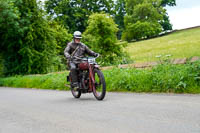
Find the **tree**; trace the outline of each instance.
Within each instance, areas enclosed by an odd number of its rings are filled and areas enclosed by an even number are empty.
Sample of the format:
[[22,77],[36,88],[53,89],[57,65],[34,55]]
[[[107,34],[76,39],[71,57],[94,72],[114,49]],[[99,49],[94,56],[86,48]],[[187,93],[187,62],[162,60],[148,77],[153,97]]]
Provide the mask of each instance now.
[[62,24],[72,33],[77,30],[81,31],[81,32],[85,31],[86,27],[87,27],[87,23],[89,16],[93,13],[99,12],[112,13],[113,1],[111,0],[68,0],[49,0],[45,2],[45,6],[47,11],[50,15],[53,15],[55,20],[61,24]]
[[[24,34],[24,32],[26,32],[28,28],[26,26],[20,26],[26,23],[29,23],[29,21],[25,20],[22,18],[20,18],[20,14],[19,10],[20,9],[15,6],[15,1],[9,0],[1,0],[0,3],[0,41],[1,41],[0,45],[1,53],[5,61],[3,62],[5,63],[4,65],[8,72],[14,72],[17,68],[18,64],[20,63],[18,58],[22,58],[22,57],[18,55],[17,51],[20,49],[21,39],[20,39]],[[20,3],[22,1],[17,1],[16,4]]]
[[57,47],[56,46],[57,52],[57,57],[58,55],[57,61],[59,61],[58,65],[56,66],[58,66],[58,70],[65,70],[66,66],[66,61],[63,51],[64,53],[64,50],[68,42],[70,42],[72,38],[72,35],[68,33],[68,30],[63,27],[65,26],[59,25],[56,21],[52,20],[49,20],[49,24],[52,30],[52,33],[54,33],[54,37],[56,41]]
[[104,60],[104,64],[106,62],[110,62],[111,64],[116,60],[114,59],[122,54],[122,51],[121,46],[116,43],[117,41],[117,39],[116,34],[118,30],[117,26],[109,15],[101,13],[100,14],[96,13],[94,13],[89,17],[88,26],[86,30],[83,35],[84,42],[96,52],[100,53],[100,54]]
[[161,24],[163,31],[173,30],[172,29],[172,24],[170,22],[168,14],[167,13],[163,15],[163,20],[159,22]]
[[9,40],[11,37],[15,37],[18,34],[22,35],[23,31],[27,28],[21,28],[21,31],[20,28],[19,23],[21,22],[20,19],[20,14],[18,8],[15,7],[13,1],[5,0],[1,0],[0,3],[0,39],[1,41],[0,46],[1,52],[5,51],[6,49],[7,44],[9,44]]
[[158,35],[162,30],[162,26],[158,23],[163,20],[163,15],[164,15],[166,10],[163,9],[161,5],[161,1],[159,0],[140,0],[142,1],[134,0],[126,0],[126,9],[127,15],[126,15],[124,20],[125,26],[125,30],[122,37],[125,40],[130,41],[134,39],[136,40],[145,38],[149,38]]
[[161,2],[161,6],[166,7],[167,5],[170,6],[176,6],[176,0],[162,0]]
[[[164,20],[160,21],[160,23],[163,29],[163,31],[172,30],[172,24],[170,22],[169,17],[167,13],[168,12],[166,12],[163,17],[163,19]],[[162,7],[171,6],[176,6],[176,1],[174,0],[162,0],[161,5]]]
[[115,12],[114,15],[114,20],[115,22],[118,26],[119,30],[117,34],[119,40],[120,38],[121,40],[121,36],[123,29],[124,31],[124,17],[126,13],[125,8],[125,0],[117,0],[115,1],[114,12]]
[[36,0],[6,0],[0,4],[0,8],[2,11],[0,14],[2,19],[0,19],[1,43],[0,47],[4,50],[3,53],[3,57],[5,61],[5,69],[6,67],[5,73],[10,75],[11,74],[25,74],[46,73],[55,70],[59,64],[58,60],[61,59],[57,55],[58,51],[57,50],[57,40],[55,39],[56,33],[54,33],[55,29],[50,26],[48,22],[45,18],[42,9],[40,9]]

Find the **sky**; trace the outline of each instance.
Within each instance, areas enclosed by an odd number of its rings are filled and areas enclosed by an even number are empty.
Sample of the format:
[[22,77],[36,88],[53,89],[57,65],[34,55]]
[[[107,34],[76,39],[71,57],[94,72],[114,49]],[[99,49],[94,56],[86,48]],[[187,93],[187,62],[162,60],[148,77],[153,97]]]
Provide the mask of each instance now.
[[167,11],[170,18],[170,22],[172,23],[173,27],[173,29],[182,29],[196,26],[200,26],[200,0],[176,0],[176,3],[177,5],[173,7],[167,7]]

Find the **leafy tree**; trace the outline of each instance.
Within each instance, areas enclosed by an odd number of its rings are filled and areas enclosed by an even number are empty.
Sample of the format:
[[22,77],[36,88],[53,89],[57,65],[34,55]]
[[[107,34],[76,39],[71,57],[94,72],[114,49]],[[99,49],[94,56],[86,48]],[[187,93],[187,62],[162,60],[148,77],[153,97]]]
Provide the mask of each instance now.
[[109,62],[112,64],[115,60],[116,57],[121,56],[122,52],[121,46],[116,43],[117,41],[117,39],[116,34],[118,30],[117,26],[109,15],[101,13],[100,14],[96,13],[94,13],[89,17],[88,26],[86,30],[83,35],[84,42],[89,46],[96,52],[100,53],[101,54],[104,61],[103,63]]
[[27,28],[22,28],[20,29],[19,23],[23,21],[24,20],[20,21],[20,14],[18,8],[14,6],[14,2],[10,0],[0,0],[0,39],[1,41],[0,46],[1,52],[4,52],[6,49],[7,44],[9,44],[10,38],[13,37],[14,37],[19,34],[22,35],[23,31]]
[[124,41],[125,40],[131,41],[133,39],[137,39],[135,40],[145,38],[150,38],[150,37],[158,35],[161,31],[161,25],[160,27],[159,23],[155,23],[145,22],[137,21],[136,23],[132,23],[128,24],[127,28],[122,37],[123,37]]
[[68,33],[68,29],[67,31],[62,25],[60,25],[55,21],[49,21],[49,24],[52,30],[52,33],[54,33],[54,37],[56,41],[57,47],[56,47],[59,59],[58,57],[57,61],[59,61],[58,66],[58,70],[65,70],[66,66],[66,60],[63,54],[65,48],[68,42],[70,42],[72,38],[72,35]]
[[122,37],[125,40],[130,41],[134,39],[136,40],[144,38],[149,38],[158,35],[162,30],[162,26],[158,23],[163,20],[163,14],[165,14],[165,10],[162,8],[160,0],[140,0],[142,1],[134,0],[126,0],[126,9],[127,15],[126,15],[124,20],[125,24],[125,30]]
[[57,46],[58,54],[62,56],[63,56],[63,52],[65,48],[67,43],[71,41],[72,37],[72,35],[68,33],[68,30],[66,29],[61,25],[60,25],[55,21],[49,21],[49,24],[53,31],[54,35],[55,38],[57,43],[56,42]]
[[114,20],[115,22],[118,26],[119,30],[117,34],[119,40],[121,37],[122,32],[124,29],[124,17],[126,13],[125,8],[125,0],[116,0],[115,3],[114,9],[115,11],[114,16]]
[[170,6],[176,6],[176,0],[162,0],[161,2],[161,6],[166,7],[167,5]]
[[89,17],[92,13],[99,12],[112,13],[113,1],[111,0],[68,0],[49,0],[45,2],[45,6],[47,11],[49,14],[54,16],[54,19],[65,26],[68,30],[69,28],[70,33],[72,33],[77,30],[81,31],[81,32],[85,31],[85,30],[87,26],[87,22]]
[[[28,21],[21,18],[20,20],[20,14],[19,10],[14,4],[15,1],[9,0],[1,0],[0,3],[0,38],[1,44],[0,42],[0,47],[5,64],[4,65],[6,69],[13,73],[20,62],[17,58],[22,58],[22,57],[18,55],[17,50],[19,50],[22,42],[19,38],[22,37],[27,30],[28,28],[25,26],[20,26],[23,25],[26,23],[30,23]],[[20,3],[20,1],[17,1],[16,4]]]
[[61,59],[57,56],[57,42],[55,38],[55,32],[54,34],[55,29],[51,28],[48,22],[45,18],[42,9],[41,10],[35,0],[6,0],[0,4],[1,10],[0,14],[2,19],[0,20],[1,42],[1,49],[3,49],[3,57],[5,61],[5,67],[6,69],[5,74],[19,74],[42,73],[46,73],[53,70],[57,69],[58,64],[59,64],[58,60]]
[[[169,17],[167,13],[168,12],[166,12],[163,17],[163,19],[164,20],[160,21],[161,26],[162,24],[163,31],[172,30],[172,24],[170,22]],[[171,6],[175,6],[176,4],[176,0],[162,0],[161,5],[162,7]]]
[[163,21],[162,19],[159,23],[161,24],[163,31],[173,30],[172,29],[172,24],[170,22],[168,14],[167,13],[163,15]]

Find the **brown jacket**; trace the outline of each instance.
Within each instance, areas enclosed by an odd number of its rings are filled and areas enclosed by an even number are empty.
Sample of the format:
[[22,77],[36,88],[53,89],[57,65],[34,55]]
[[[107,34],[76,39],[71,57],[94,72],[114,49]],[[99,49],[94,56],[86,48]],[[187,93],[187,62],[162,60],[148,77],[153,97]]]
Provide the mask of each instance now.
[[[75,41],[73,41],[69,43],[68,42],[67,46],[64,51],[64,54],[66,58],[70,58],[70,57],[73,52],[73,56],[79,57],[81,58],[85,56],[86,54],[92,56],[96,56],[97,53],[94,52],[88,48],[85,44],[81,43],[77,44],[73,42]],[[78,48],[74,53],[74,51],[78,46]]]

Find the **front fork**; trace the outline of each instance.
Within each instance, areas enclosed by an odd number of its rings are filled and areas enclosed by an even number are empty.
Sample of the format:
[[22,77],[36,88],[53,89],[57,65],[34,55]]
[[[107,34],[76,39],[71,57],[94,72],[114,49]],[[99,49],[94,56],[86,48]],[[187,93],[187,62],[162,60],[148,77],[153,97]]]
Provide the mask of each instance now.
[[70,82],[70,78],[68,74],[67,78],[67,82]]
[[95,88],[96,90],[95,85],[95,75],[94,71],[95,67],[93,65],[93,68],[90,64],[89,66],[89,92],[92,92]]

